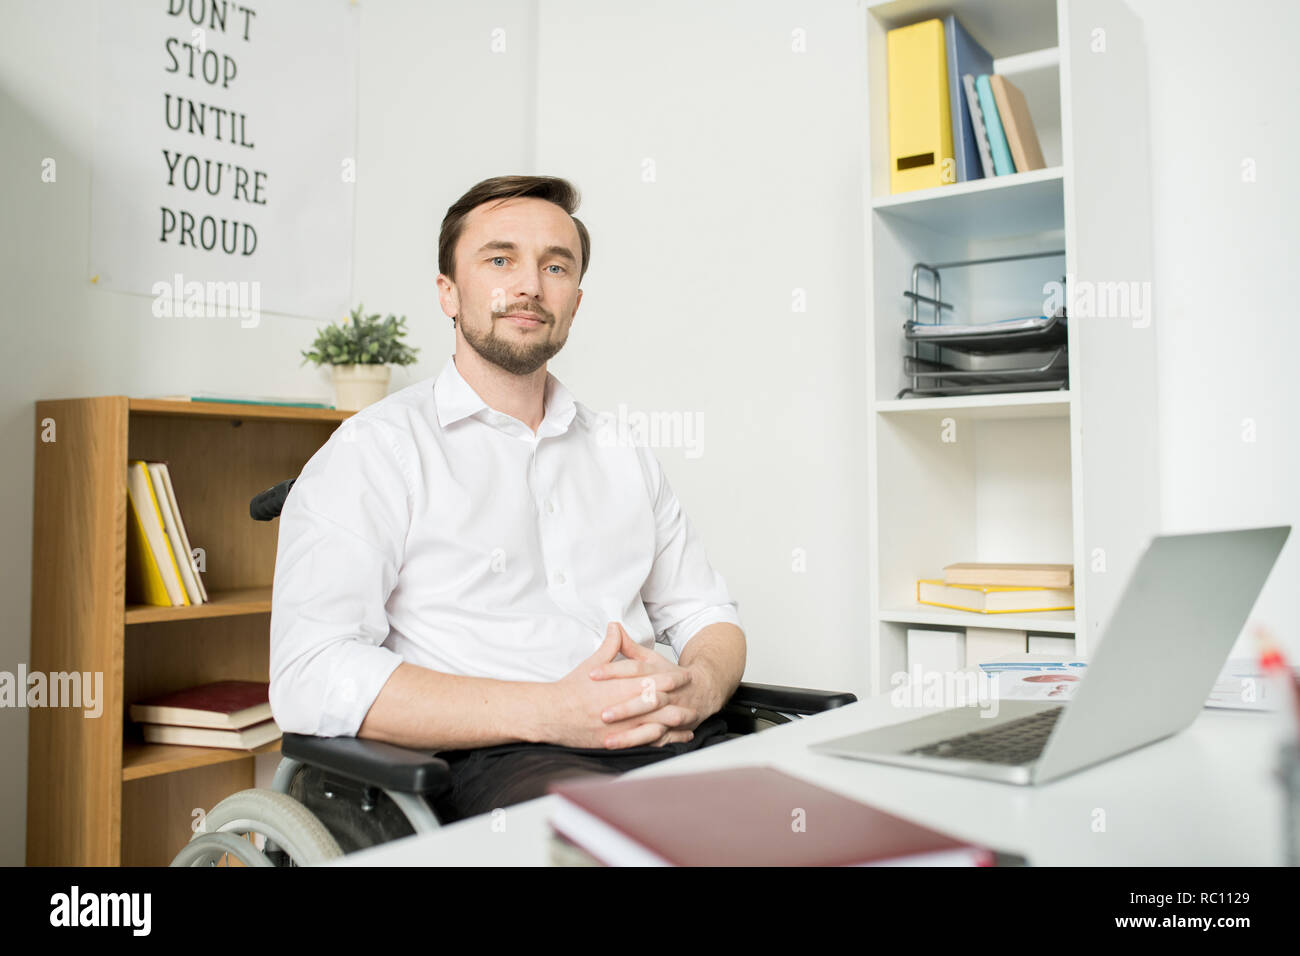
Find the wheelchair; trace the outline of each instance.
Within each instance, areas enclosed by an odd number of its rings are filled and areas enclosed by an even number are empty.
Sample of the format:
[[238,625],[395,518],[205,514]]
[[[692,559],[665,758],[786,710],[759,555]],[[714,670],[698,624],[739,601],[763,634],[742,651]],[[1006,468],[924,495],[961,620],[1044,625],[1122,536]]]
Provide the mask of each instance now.
[[[336,857],[407,836],[430,832],[459,819],[453,810],[438,801],[451,790],[451,765],[436,753],[358,737],[329,737],[284,733],[281,742],[281,759],[270,787],[243,790],[221,801],[206,816],[202,827],[172,861],[171,866],[217,866],[235,861],[238,865],[280,867],[318,865]],[[725,740],[855,702],[855,694],[742,682],[719,713],[726,723]],[[252,498],[249,515],[256,520],[270,521],[279,515],[295,479],[287,479]]]

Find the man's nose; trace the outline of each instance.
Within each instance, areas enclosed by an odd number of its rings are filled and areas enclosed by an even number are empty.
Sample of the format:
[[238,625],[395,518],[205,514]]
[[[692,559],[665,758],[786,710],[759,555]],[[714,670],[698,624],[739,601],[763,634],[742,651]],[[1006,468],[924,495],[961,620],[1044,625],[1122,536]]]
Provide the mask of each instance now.
[[516,296],[525,295],[532,299],[540,296],[542,286],[539,268],[534,265],[520,269],[517,273],[513,291]]

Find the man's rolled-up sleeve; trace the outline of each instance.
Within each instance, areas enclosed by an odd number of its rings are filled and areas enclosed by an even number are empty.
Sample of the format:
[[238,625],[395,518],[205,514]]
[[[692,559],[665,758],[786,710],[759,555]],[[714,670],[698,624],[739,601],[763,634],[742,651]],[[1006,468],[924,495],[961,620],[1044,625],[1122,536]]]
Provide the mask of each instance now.
[[679,658],[692,637],[709,624],[724,622],[741,626],[737,602],[732,599],[723,578],[709,563],[702,540],[678,501],[656,457],[646,448],[641,448],[643,467],[648,475],[656,526],[655,560],[641,591],[641,597],[654,628],[657,640],[671,645]]
[[308,463],[294,485],[281,512],[273,587],[270,644],[270,699],[274,720],[283,731],[323,736],[354,736],[386,681],[401,662],[399,655],[382,645],[389,633],[386,603],[397,582],[410,520],[410,478],[391,427],[377,421],[352,419],[344,423]]

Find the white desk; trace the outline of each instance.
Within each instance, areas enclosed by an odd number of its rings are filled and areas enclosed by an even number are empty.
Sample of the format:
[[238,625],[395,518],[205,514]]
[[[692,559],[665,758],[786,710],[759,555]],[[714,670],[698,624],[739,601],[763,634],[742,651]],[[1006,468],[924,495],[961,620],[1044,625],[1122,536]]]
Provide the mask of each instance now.
[[[899,711],[882,696],[633,770],[629,775],[678,774],[738,765],[768,764],[819,785],[943,831],[1004,850],[1023,853],[1033,865],[1280,865],[1283,861],[1283,802],[1280,783],[1272,774],[1276,762],[1270,714],[1204,710],[1190,728],[1163,741],[1040,787],[1021,787],[843,759],[809,752],[807,744],[933,712],[929,710]],[[547,866],[548,816],[556,798],[548,796],[506,808],[503,815],[486,814],[455,823],[435,833],[413,836],[342,857],[329,866],[421,866],[438,865]],[[1104,811],[1104,831],[1094,830],[1097,811]]]

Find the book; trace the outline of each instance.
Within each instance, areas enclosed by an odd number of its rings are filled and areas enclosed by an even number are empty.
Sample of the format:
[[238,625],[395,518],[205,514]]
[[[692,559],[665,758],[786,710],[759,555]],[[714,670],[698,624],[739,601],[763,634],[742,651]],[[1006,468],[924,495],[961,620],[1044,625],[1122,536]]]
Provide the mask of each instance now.
[[970,104],[967,98],[963,75],[993,73],[993,58],[965,29],[956,16],[950,14],[943,20],[947,63],[947,78],[954,158],[956,163],[957,180],[961,182],[985,177]]
[[272,719],[268,682],[248,681],[221,681],[194,686],[131,704],[129,711],[132,720],[143,723],[179,725],[202,728],[238,730]]
[[269,405],[287,407],[298,407],[328,409],[335,408],[331,404],[309,399],[246,397],[219,396],[208,393],[204,393],[195,396],[183,395],[172,395],[158,396],[156,400],[171,401]]
[[238,730],[227,730],[147,723],[141,724],[146,743],[251,750],[280,738],[283,734],[273,720],[266,721]]
[[166,462],[151,462],[147,466],[159,506],[165,532],[175,557],[182,582],[191,604],[201,604],[207,601],[206,589],[202,585],[199,573],[194,565],[192,553],[176,499]]
[[950,585],[966,584],[1017,587],[1033,587],[1064,588],[1073,586],[1073,566],[1069,564],[1013,563],[955,563],[944,567],[944,582]]
[[1045,168],[1046,164],[1040,147],[1035,128],[1022,92],[1012,83],[1003,76],[994,74],[990,78],[990,82],[1007,142],[1017,173]]
[[606,866],[751,866],[996,865],[995,851],[936,831],[801,780],[770,766],[744,766],[696,773],[632,778],[573,778],[549,783],[547,790],[558,797],[550,819],[552,829],[564,842]]
[[988,178],[996,175],[987,130],[983,119],[974,75],[967,74],[962,77],[969,109],[969,115],[972,125],[983,177]]
[[957,181],[953,150],[944,25],[938,18],[890,30],[887,34],[890,164],[890,191],[894,193],[939,186]]
[[127,486],[128,503],[127,582],[127,600],[158,606],[189,606],[190,602],[181,579],[181,574],[164,527],[163,518],[145,460],[128,461]]
[[1015,613],[1063,610],[1072,610],[1074,606],[1074,588],[1042,588],[975,585],[950,585],[938,579],[922,579],[917,582],[917,603],[982,613]]
[[1017,172],[1009,147],[990,80],[990,74],[977,75],[975,82],[983,119],[987,134],[993,159],[995,174],[999,176]]
[[162,577],[161,570],[148,539],[144,517],[146,513],[144,508],[137,509],[131,490],[128,468],[127,533],[125,591],[126,602],[171,607],[172,603]]
[[562,834],[552,830],[549,839],[549,862],[551,866],[564,867],[591,866],[601,866],[600,861],[593,857]]

